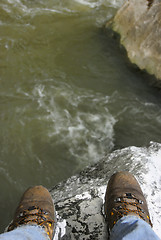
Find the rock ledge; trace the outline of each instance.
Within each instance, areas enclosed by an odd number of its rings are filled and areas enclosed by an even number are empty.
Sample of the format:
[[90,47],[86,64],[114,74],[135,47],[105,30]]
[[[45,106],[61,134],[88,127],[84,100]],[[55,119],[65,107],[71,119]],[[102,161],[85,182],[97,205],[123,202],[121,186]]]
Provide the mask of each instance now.
[[113,30],[120,34],[121,38],[121,42],[127,51],[128,56],[132,63],[135,63],[141,69],[145,69],[149,73],[154,75],[159,80],[161,80],[161,2],[158,0],[130,0],[125,2],[123,6],[119,9],[115,16],[113,20],[112,26]]

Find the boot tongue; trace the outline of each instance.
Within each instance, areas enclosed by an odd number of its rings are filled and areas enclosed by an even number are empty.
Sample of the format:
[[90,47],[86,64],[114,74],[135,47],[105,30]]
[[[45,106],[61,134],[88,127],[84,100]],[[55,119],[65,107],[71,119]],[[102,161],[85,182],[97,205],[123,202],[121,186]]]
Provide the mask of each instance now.
[[[130,211],[129,214],[127,212],[127,215],[131,214],[132,212],[132,215],[136,215],[138,215],[134,212],[134,214],[133,213],[133,211],[138,211],[137,210],[137,206],[131,204],[131,203],[135,203],[135,199],[126,199],[127,206],[126,204],[127,211],[128,209]],[[124,199],[123,198],[123,200],[124,200]],[[128,205],[128,203],[129,203],[129,204]]]

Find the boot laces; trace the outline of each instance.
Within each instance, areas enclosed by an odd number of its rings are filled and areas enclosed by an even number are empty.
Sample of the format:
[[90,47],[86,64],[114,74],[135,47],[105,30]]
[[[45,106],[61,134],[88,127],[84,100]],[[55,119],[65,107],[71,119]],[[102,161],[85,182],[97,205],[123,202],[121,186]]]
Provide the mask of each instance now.
[[14,222],[12,222],[8,229],[9,231],[20,225],[32,224],[36,224],[42,226],[43,228],[47,227],[46,228],[53,226],[52,225],[55,221],[51,219],[48,215],[48,212],[45,211],[40,208],[35,206],[32,206],[27,209],[21,212],[20,213],[16,218]]
[[145,221],[146,221],[145,217],[143,216],[146,216],[149,221],[149,222],[152,227],[152,224],[150,220],[150,217],[147,215],[146,214],[141,205],[142,205],[145,203],[141,200],[137,199],[134,195],[130,193],[126,193],[124,196],[118,197],[113,201],[117,204],[112,210],[111,215],[114,215],[114,211],[119,217],[120,218],[124,216],[132,214],[137,215],[142,219]]

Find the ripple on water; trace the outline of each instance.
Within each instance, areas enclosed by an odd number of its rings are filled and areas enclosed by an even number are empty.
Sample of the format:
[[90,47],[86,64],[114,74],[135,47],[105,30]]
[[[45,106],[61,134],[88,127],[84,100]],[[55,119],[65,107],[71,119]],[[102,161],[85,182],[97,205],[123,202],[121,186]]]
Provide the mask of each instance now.
[[104,96],[100,94],[95,94],[91,91],[85,91],[69,86],[62,84],[55,86],[56,84],[51,87],[46,87],[42,85],[36,85],[33,91],[33,97],[38,103],[40,109],[43,113],[40,117],[45,124],[50,126],[46,133],[50,139],[59,139],[59,141],[65,143],[70,153],[75,159],[79,159],[79,161],[84,161],[91,162],[95,161],[113,148],[113,140],[114,134],[113,127],[115,123],[115,120],[108,110],[108,96]]

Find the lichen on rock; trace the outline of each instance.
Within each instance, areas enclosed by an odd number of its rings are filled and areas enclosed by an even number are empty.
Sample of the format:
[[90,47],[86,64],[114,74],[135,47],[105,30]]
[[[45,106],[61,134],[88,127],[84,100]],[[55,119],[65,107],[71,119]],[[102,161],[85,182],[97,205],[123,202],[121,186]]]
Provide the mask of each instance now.
[[128,171],[133,173],[137,178],[147,199],[154,230],[161,237],[160,223],[161,225],[161,216],[160,197],[161,187],[160,183],[161,177],[161,144],[155,143],[151,143],[149,147],[145,148],[133,147],[129,147],[119,150],[117,150],[109,154],[97,163],[87,168],[79,174],[70,178],[56,186],[50,191],[54,201],[57,214],[57,221],[58,219],[56,234],[54,240],[94,240],[108,240],[107,222],[105,221],[104,210],[104,200],[107,183],[112,174],[118,171]]

